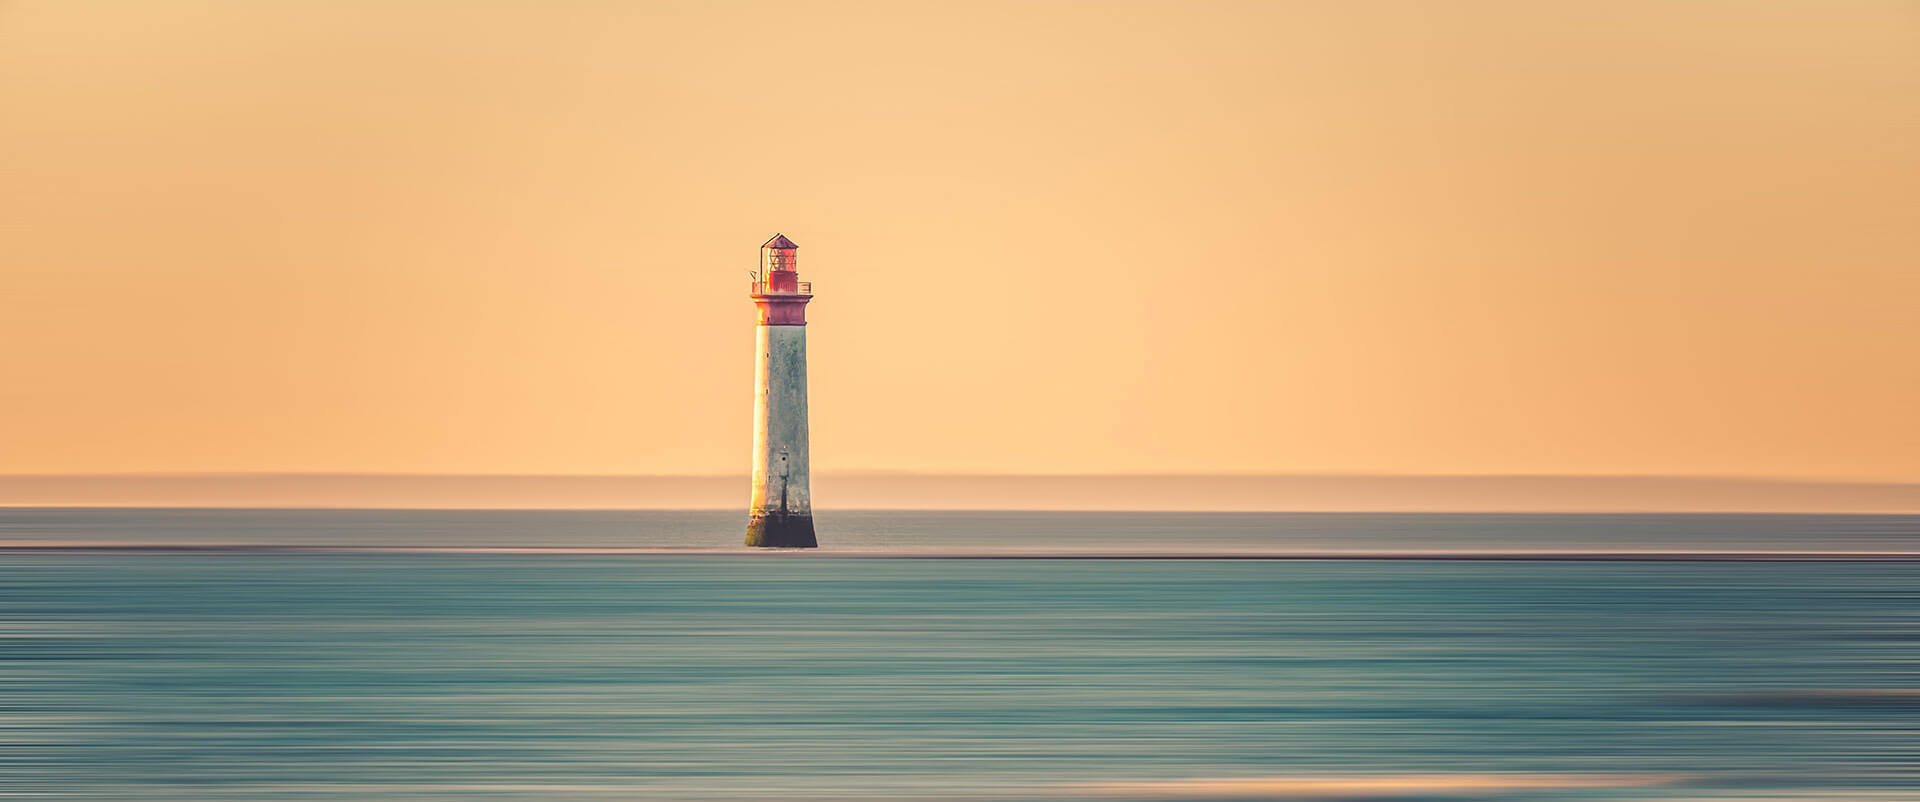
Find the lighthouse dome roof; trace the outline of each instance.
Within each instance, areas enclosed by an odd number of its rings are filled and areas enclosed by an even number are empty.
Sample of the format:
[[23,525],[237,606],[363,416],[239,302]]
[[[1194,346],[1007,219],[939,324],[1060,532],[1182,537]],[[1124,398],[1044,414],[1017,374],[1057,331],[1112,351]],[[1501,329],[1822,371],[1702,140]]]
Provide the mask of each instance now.
[[776,236],[766,242],[762,247],[776,249],[797,249],[798,246],[784,235],[776,234]]

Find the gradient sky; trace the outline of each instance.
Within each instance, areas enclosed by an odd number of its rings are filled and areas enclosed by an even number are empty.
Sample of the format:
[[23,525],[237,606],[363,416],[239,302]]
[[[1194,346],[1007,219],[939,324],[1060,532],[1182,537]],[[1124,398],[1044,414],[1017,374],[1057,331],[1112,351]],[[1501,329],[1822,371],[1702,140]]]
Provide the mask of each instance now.
[[816,469],[987,472],[1288,472],[1704,474],[1916,481],[1920,468],[1920,6],[1910,2],[875,2],[871,3],[351,2],[0,0],[0,473],[267,471],[718,474],[747,470],[754,314],[744,286],[757,244],[779,230],[792,237],[819,296],[810,312]]

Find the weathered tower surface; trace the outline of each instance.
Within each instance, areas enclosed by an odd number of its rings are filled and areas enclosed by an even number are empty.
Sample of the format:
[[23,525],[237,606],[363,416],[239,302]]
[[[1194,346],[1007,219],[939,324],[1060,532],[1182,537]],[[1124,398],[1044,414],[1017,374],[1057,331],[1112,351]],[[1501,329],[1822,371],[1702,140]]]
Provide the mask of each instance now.
[[812,548],[817,546],[811,511],[809,484],[809,450],[805,310],[812,296],[811,283],[799,281],[796,266],[797,244],[778,234],[762,246],[763,270],[755,276],[750,295],[758,308],[752,491],[746,545],[760,547]]

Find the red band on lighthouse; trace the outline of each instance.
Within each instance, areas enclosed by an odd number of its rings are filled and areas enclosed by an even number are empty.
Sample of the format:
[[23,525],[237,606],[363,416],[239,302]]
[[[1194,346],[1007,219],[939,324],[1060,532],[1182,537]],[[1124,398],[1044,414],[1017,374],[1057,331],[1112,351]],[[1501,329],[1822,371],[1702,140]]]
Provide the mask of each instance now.
[[764,274],[753,282],[750,295],[758,308],[760,325],[805,326],[805,306],[812,298],[811,283],[798,280],[797,265],[797,245],[782,235],[767,242],[763,247],[767,254]]

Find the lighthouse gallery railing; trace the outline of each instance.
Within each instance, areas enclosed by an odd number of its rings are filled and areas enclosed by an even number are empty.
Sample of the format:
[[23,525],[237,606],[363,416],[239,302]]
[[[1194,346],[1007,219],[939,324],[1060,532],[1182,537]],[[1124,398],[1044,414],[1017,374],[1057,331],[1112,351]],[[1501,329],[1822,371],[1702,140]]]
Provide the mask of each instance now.
[[785,290],[773,289],[766,280],[755,280],[750,283],[751,294],[779,294],[812,295],[812,283],[808,281],[798,281],[796,290]]

